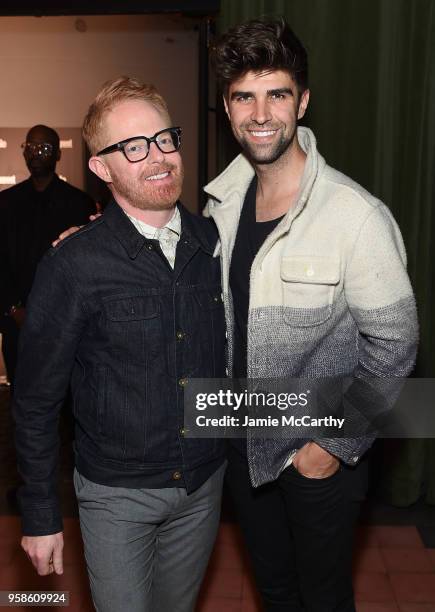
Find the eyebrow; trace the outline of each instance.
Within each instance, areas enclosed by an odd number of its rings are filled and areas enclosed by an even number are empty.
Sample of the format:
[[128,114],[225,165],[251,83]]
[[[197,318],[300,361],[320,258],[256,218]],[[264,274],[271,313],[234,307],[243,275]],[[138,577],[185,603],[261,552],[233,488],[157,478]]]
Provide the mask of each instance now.
[[[275,89],[271,89],[266,91],[267,95],[286,94],[293,95],[293,91],[289,88],[277,88]],[[231,93],[231,100],[238,97],[255,96],[254,92],[250,91],[244,91],[238,90]]]

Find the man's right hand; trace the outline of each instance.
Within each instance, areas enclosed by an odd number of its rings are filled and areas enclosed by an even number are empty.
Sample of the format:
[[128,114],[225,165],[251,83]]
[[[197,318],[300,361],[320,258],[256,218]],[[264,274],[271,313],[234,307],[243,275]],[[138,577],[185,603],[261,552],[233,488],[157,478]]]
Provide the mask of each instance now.
[[[72,226],[60,234],[58,238],[54,241],[52,242],[52,246],[54,247],[67,237],[73,234],[83,227],[84,226]],[[89,217],[90,221],[93,221],[97,219],[97,218],[101,216],[101,213],[97,213]]]
[[40,536],[22,536],[21,545],[40,576],[47,575],[54,573],[59,574],[63,574],[63,532],[59,532],[55,534]]
[[313,441],[305,444],[295,455],[292,462],[295,469],[301,474],[307,478],[311,478],[315,479],[326,478],[334,474],[339,468],[340,464],[339,459],[334,456]]

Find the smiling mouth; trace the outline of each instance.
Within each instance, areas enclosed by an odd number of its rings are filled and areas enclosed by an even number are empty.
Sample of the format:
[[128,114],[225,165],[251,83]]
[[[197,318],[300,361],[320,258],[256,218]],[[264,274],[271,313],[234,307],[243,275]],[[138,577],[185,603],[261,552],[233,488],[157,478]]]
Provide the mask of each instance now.
[[276,130],[264,130],[260,131],[256,130],[249,130],[249,133],[254,136],[260,138],[264,138],[272,136],[278,131]]
[[160,180],[164,179],[168,177],[170,173],[171,172],[167,171],[161,173],[152,175],[147,177],[145,180],[149,181],[156,180]]

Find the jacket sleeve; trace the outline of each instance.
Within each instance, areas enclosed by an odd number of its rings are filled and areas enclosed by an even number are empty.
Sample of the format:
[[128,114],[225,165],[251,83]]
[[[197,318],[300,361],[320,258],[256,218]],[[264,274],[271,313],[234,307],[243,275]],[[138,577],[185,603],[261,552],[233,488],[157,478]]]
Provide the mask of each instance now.
[[376,436],[372,428],[370,433],[364,433],[364,427],[382,412],[391,408],[400,385],[399,379],[408,376],[414,367],[418,342],[418,326],[416,306],[411,285],[406,270],[406,254],[400,231],[389,209],[381,203],[365,220],[345,269],[344,288],[347,304],[358,329],[358,364],[353,374],[352,383],[343,396],[343,413],[350,419],[352,432],[362,431],[362,436],[315,440],[318,444],[347,463],[356,464],[364,452],[370,447]]
[[87,321],[87,317],[77,285],[62,254],[51,249],[40,263],[27,306],[25,322],[21,333],[13,405],[13,413],[16,425],[16,445],[18,469],[24,483],[18,494],[22,515],[23,535],[46,535],[62,531],[62,522],[57,492],[57,481],[59,444],[58,425],[60,409],[68,393],[70,377],[78,345]]

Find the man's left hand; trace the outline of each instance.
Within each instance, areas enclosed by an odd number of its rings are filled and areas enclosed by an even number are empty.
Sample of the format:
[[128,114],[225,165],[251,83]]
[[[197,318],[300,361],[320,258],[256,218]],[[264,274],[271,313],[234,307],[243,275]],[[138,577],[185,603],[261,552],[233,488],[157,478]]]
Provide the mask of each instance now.
[[302,475],[308,478],[313,478],[318,479],[325,478],[334,474],[339,468],[339,460],[314,442],[308,442],[295,455],[292,462],[296,470]]

